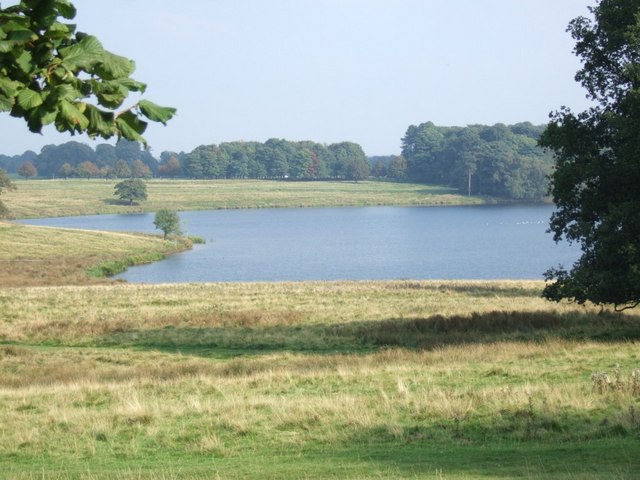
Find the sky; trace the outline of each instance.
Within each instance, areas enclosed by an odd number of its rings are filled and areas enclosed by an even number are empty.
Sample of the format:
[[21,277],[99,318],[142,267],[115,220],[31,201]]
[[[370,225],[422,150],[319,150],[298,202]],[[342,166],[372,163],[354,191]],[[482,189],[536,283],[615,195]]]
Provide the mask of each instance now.
[[[263,142],[274,137],[293,141],[306,140],[329,144],[344,141],[358,142],[369,156],[399,154],[401,139],[409,126],[429,121],[442,126],[527,122],[545,124],[551,111],[567,106],[578,112],[589,107],[583,88],[573,79],[581,64],[572,52],[574,43],[566,28],[572,18],[585,15],[596,0],[180,0],[108,0],[75,0],[78,30],[97,36],[108,51],[136,60],[134,78],[149,85],[143,98],[178,109],[177,116],[165,126],[151,122],[145,135],[156,158],[163,151],[189,152],[198,146],[238,140]],[[61,133],[48,126],[40,136],[29,132],[24,121],[1,114],[0,119],[0,153],[11,155],[73,140],[95,145],[88,137]],[[125,105],[134,104],[139,97],[132,97]],[[2,1],[4,8],[18,2]]]

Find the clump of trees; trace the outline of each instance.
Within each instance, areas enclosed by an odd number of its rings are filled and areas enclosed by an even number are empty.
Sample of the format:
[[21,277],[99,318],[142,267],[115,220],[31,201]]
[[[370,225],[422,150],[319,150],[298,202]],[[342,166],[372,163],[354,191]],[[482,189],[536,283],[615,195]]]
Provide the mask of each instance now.
[[527,122],[509,126],[501,124],[492,126],[474,125],[463,127],[439,127],[428,121],[416,126],[411,124],[402,140],[402,156],[406,162],[405,176],[410,181],[447,185],[457,188],[464,193],[522,200],[540,200],[548,194],[548,176],[551,172],[554,162],[553,155],[538,146],[538,141],[545,126],[535,126]]
[[337,178],[357,181],[368,177],[370,170],[369,163],[360,145],[350,142],[325,145],[309,141],[295,142],[279,139],[269,139],[265,143],[255,142],[229,142],[218,145],[205,145],[198,147],[185,157],[181,168],[183,176],[194,178],[261,178],[320,179]]
[[361,145],[349,142],[326,145],[308,141],[298,142],[276,139],[271,139],[264,143],[254,142],[228,142],[217,145],[201,145],[189,153],[162,152],[159,161],[137,142],[121,140],[114,145],[100,144],[94,149],[85,144],[71,141],[60,145],[48,145],[43,147],[40,153],[26,152],[22,155],[12,157],[0,155],[0,166],[4,166],[9,172],[16,172],[20,164],[29,161],[35,166],[42,177],[119,178],[150,178],[155,176],[203,179],[252,178],[321,180],[319,179],[343,179],[357,181],[367,178],[370,174],[370,167]]

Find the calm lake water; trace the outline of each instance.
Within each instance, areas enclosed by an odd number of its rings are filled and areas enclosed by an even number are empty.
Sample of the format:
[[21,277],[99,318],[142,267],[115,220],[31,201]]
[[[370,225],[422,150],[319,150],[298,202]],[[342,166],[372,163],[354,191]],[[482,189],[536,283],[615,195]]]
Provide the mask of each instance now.
[[[185,232],[206,238],[207,244],[195,246],[194,250],[173,256],[161,262],[130,269],[119,277],[132,282],[158,283],[173,282],[397,279],[541,279],[544,271],[559,264],[570,266],[579,256],[579,246],[555,243],[547,230],[553,207],[547,205],[519,206],[431,207],[387,207],[197,211],[179,213]],[[153,214],[109,215],[30,220],[23,223],[88,229],[154,232]]]

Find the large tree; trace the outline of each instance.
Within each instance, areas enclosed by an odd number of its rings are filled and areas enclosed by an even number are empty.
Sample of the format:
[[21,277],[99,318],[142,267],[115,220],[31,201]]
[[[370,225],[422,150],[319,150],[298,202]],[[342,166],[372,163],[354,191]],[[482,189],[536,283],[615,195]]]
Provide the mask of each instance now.
[[590,9],[593,18],[578,17],[571,22],[568,29],[576,41],[575,53],[580,57],[583,65],[575,77],[585,88],[595,106],[584,112],[575,114],[565,107],[554,114],[541,140],[541,144],[556,153],[557,166],[552,176],[551,192],[557,208],[551,219],[551,228],[557,241],[563,238],[581,244],[582,256],[568,272],[561,266],[548,271],[545,276],[549,282],[543,294],[551,300],[569,299],[581,303],[589,301],[600,305],[613,304],[618,310],[637,306],[640,302],[640,0],[601,0],[597,6]]
[[76,31],[76,26],[65,21],[75,18],[76,10],[69,0],[22,0],[19,4],[5,8],[0,7],[0,112],[8,112],[15,117],[23,118],[31,131],[40,133],[44,125],[53,124],[58,130],[72,133],[86,133],[93,137],[109,138],[114,136],[146,143],[142,135],[148,125],[144,119],[166,123],[174,114],[176,109],[160,106],[143,99],[129,107],[123,108],[123,104],[130,92],[144,92],[146,85],[130,77],[134,70],[134,62],[105,50],[97,37]]

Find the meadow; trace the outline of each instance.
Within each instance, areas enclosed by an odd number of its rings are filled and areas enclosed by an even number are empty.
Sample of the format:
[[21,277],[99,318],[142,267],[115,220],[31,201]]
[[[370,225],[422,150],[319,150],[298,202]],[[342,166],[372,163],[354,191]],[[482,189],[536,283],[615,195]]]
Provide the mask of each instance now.
[[114,285],[0,288],[3,321],[0,325],[0,469],[7,478],[204,478],[636,478],[640,467],[640,350],[640,314],[615,314],[565,305],[551,306],[540,298],[541,282],[389,282],[230,283],[179,285]]
[[16,180],[17,191],[13,192],[4,192],[2,198],[10,212],[11,218],[30,218],[115,213],[154,212],[161,208],[170,208],[177,211],[231,208],[329,207],[340,206],[401,205],[447,205],[478,204],[484,202],[479,198],[459,195],[455,189],[417,184],[368,181],[358,182],[309,182],[250,180],[151,180],[147,181],[148,200],[132,207],[114,196],[114,187],[118,180],[61,179],[57,180]]
[[[619,313],[564,303],[552,305],[541,298],[542,281],[392,281],[141,285],[110,282],[94,277],[132,263],[155,259],[190,246],[188,241],[165,240],[156,236],[0,224],[0,479],[65,479],[291,478],[582,479],[639,478],[640,466],[640,311]],[[99,209],[129,210],[111,199],[113,185],[103,181],[20,182],[18,192],[2,195],[15,215],[44,216],[68,213],[106,213]],[[180,201],[178,208],[236,208],[240,206],[275,206],[276,191],[255,193],[254,182],[194,182],[193,197],[187,182],[149,182],[150,200],[137,208],[150,210]],[[411,186],[364,183],[331,187],[352,191],[328,194],[322,198],[354,202],[356,189],[409,189],[403,200],[409,202]],[[283,183],[288,204],[319,201],[299,183]],[[211,192],[226,191],[226,201]]]

